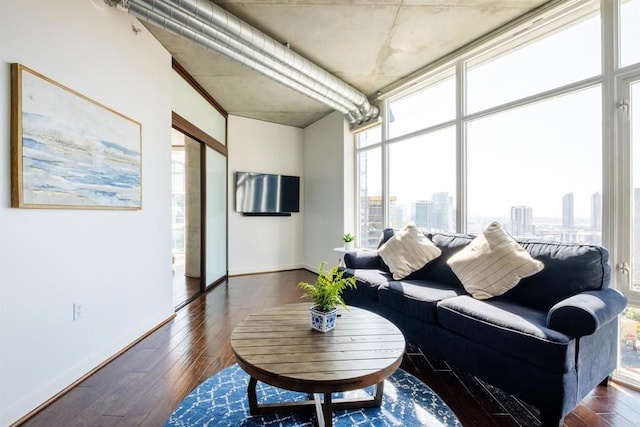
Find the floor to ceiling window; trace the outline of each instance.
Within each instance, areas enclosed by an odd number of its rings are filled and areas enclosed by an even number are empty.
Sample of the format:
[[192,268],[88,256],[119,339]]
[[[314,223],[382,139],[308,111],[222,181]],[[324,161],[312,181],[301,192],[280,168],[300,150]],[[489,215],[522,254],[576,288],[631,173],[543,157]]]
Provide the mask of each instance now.
[[629,181],[628,191],[631,201],[623,212],[622,222],[630,225],[631,233],[624,233],[630,237],[630,241],[624,240],[620,242],[625,259],[631,260],[628,264],[623,262],[621,283],[619,287],[629,299],[629,305],[620,324],[621,349],[620,356],[620,375],[631,382],[640,385],[640,66],[640,25],[640,0],[622,1],[619,8],[620,26],[620,47],[619,64],[621,72],[616,83],[619,94],[617,105],[618,132],[622,139],[623,158],[630,160],[629,178],[621,181]]
[[[465,48],[437,64],[417,78],[382,93],[383,124],[355,135],[359,200],[359,234],[368,236],[368,247],[374,247],[383,227],[399,227],[411,220],[426,231],[480,232],[492,221],[499,220],[512,235],[570,242],[602,244],[609,248],[613,285],[629,296],[630,307],[621,323],[621,362],[617,375],[625,381],[640,385],[640,234],[640,161],[639,114],[633,112],[640,104],[640,0],[586,0],[554,4],[535,15]],[[376,143],[361,144],[362,138]]]
[[481,233],[490,222],[498,220],[512,235],[527,237],[536,236],[545,239],[589,243],[601,243],[601,217],[600,202],[602,182],[601,85],[591,87],[480,118],[466,123],[467,170],[467,233]]
[[517,40],[488,50],[465,60],[465,114],[462,119],[465,126],[467,210],[466,232],[479,233],[492,221],[499,221],[512,235],[540,237],[546,239],[588,243],[601,243],[601,213],[599,201],[602,189],[602,169],[601,82],[588,80],[601,75],[601,36],[599,13],[587,10],[564,17]]
[[619,16],[620,62],[619,67],[623,68],[631,65],[640,63],[640,49],[638,46],[640,39],[640,25],[638,25],[640,21],[640,0],[621,0],[618,15]]
[[428,231],[451,232],[456,231],[455,212],[456,188],[456,148],[455,127],[450,126],[403,140],[388,146],[389,200],[389,215],[388,226],[395,228],[400,228],[409,221],[413,221],[418,227]]
[[424,87],[418,90],[412,90],[409,94],[390,100],[387,109],[388,138],[391,139],[438,125],[456,119],[456,102],[455,98],[456,92],[454,69],[451,68],[423,83]]
[[625,93],[628,104],[622,111],[623,119],[627,124],[623,127],[632,152],[632,175],[633,175],[630,213],[632,220],[631,265],[627,269],[630,279],[627,283],[623,284],[623,291],[629,299],[630,303],[621,322],[621,337],[622,343],[620,361],[621,373],[637,380],[640,379],[640,74],[624,82]]
[[360,247],[371,248],[376,248],[384,225],[383,219],[382,186],[382,157],[380,144],[381,140],[380,126],[376,125],[356,135],[356,145],[359,150],[357,156],[358,184],[358,199],[357,203],[359,230],[357,237]]
[[[584,11],[552,23],[538,30],[524,35],[506,44],[494,47],[466,60],[465,98],[466,113],[471,114],[560,87],[601,74],[601,38],[599,14],[588,13],[591,7]],[[581,16],[586,12],[587,17]]]

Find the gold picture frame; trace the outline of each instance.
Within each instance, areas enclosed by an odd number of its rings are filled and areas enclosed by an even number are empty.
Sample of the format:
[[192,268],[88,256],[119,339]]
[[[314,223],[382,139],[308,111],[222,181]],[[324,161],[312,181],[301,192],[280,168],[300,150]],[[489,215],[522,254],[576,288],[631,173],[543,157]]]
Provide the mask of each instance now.
[[14,63],[11,68],[11,206],[18,208],[117,209],[142,209],[142,161],[141,154],[142,128],[141,124],[43,75],[20,64]]

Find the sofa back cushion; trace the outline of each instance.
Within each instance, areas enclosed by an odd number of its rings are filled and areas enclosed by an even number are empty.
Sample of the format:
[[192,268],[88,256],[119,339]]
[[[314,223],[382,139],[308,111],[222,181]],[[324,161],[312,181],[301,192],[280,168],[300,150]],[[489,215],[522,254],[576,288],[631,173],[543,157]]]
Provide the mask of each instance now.
[[379,249],[390,239],[395,235],[395,229],[391,228],[385,228],[378,243],[377,249]]
[[605,248],[594,245],[552,242],[533,239],[515,239],[528,251],[531,256],[544,264],[544,269],[535,275],[522,279],[518,285],[503,295],[504,298],[534,308],[546,311],[559,301],[584,291],[604,289],[608,287],[610,282],[610,268],[608,264],[608,253]]
[[449,258],[471,242],[475,236],[455,234],[434,233],[426,235],[441,251],[441,255],[419,270],[413,273],[406,279],[426,279],[437,282],[464,289],[460,281],[446,262]]
[[[547,311],[558,302],[580,292],[608,288],[610,281],[610,268],[608,264],[608,253],[605,248],[594,245],[565,243],[518,238],[513,238],[535,259],[545,264],[543,270],[532,276],[523,279],[512,289],[500,297],[536,309]],[[444,283],[463,288],[461,283],[446,262],[454,254],[470,243],[476,236],[450,233],[435,233],[427,235],[442,252],[441,256],[407,278],[416,279],[425,279]]]

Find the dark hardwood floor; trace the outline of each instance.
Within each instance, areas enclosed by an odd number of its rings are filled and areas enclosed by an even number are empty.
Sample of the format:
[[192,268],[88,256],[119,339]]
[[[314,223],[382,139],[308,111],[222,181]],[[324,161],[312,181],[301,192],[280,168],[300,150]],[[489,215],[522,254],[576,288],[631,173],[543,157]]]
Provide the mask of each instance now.
[[[250,313],[264,307],[300,301],[300,293],[295,286],[300,280],[309,281],[316,280],[312,273],[302,270],[294,271],[235,277],[195,300],[177,312],[176,318],[164,325],[25,422],[23,426],[162,426],[179,402],[198,384],[216,372],[234,363],[234,357],[229,344],[229,337],[234,326]],[[425,358],[419,349],[409,344],[402,368],[421,379],[440,395],[457,415],[463,426],[531,426],[539,424],[537,410],[469,375],[453,370],[446,363]],[[609,387],[597,387],[565,420],[565,426],[640,426],[640,393],[610,382]]]

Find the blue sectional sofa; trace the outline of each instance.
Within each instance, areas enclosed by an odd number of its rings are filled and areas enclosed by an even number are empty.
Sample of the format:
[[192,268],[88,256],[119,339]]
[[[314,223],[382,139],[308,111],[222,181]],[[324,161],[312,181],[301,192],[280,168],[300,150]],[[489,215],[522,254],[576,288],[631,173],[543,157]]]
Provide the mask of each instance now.
[[[605,383],[615,367],[617,347],[617,318],[626,306],[626,298],[616,290],[609,288],[610,270],[606,248],[593,245],[569,244],[527,239],[515,239],[531,256],[544,264],[543,270],[520,281],[515,287],[498,297],[478,301],[469,295],[446,262],[449,257],[471,242],[473,235],[435,233],[426,235],[443,252],[440,256],[403,280],[394,280],[388,268],[376,251],[361,251],[344,254],[345,270],[357,279],[357,288],[346,290],[343,296],[347,304],[371,310],[391,320],[403,331],[407,340],[421,348],[425,355],[441,359],[528,402],[539,409],[543,425],[559,425],[564,417],[599,383]],[[381,244],[393,236],[393,230],[386,229]]]

